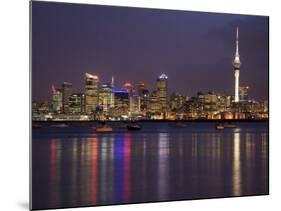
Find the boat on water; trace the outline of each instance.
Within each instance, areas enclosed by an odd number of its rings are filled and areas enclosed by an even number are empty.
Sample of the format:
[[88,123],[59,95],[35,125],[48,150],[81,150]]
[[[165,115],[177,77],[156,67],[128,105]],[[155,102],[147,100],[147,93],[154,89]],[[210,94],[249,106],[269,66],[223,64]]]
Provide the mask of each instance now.
[[131,123],[127,125],[127,129],[130,130],[140,130],[141,129],[141,125],[137,123]]
[[216,128],[217,130],[221,130],[224,129],[224,125],[220,123],[218,123],[217,125],[216,123]]
[[111,127],[107,125],[104,125],[100,126],[94,127],[95,132],[102,133],[108,132],[112,132],[113,131],[112,127]]
[[179,122],[178,121],[175,125],[175,127],[180,128],[186,128],[188,126],[186,124]]
[[44,127],[42,125],[36,124],[32,124],[32,129],[38,129]]
[[63,123],[61,124],[54,124],[49,127],[56,128],[66,128],[70,126],[68,125]]
[[237,127],[237,124],[229,122],[226,122],[224,125],[225,128],[233,128]]

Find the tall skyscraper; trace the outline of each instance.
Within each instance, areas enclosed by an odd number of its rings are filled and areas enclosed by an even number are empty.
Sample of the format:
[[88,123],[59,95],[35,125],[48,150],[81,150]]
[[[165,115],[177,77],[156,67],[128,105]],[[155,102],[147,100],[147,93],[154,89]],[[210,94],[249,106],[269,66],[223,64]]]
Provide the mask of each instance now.
[[135,106],[134,105],[134,98],[133,96],[135,91],[133,86],[132,83],[128,82],[127,82],[123,84],[123,89],[127,90],[129,98],[129,111],[130,113],[133,112]]
[[149,112],[153,113],[157,113],[157,112],[159,113],[161,108],[160,106],[158,94],[156,90],[155,90],[153,91],[152,91],[149,97],[149,102],[148,106],[149,108]]
[[239,102],[239,81],[240,69],[241,65],[239,51],[239,29],[237,26],[236,33],[236,48],[235,57],[233,63],[232,63],[234,68],[235,84],[235,95],[234,102]]
[[114,106],[112,104],[112,88],[110,84],[108,83],[103,83],[100,88],[99,91],[99,104],[103,109],[104,112],[107,112],[109,107],[110,107]]
[[113,89],[113,91],[112,91],[114,95],[115,101],[115,107],[118,108],[124,107],[129,108],[129,97],[128,90],[124,89]]
[[147,109],[148,107],[149,91],[143,82],[141,82],[136,85],[137,89],[137,93],[139,97],[140,101],[140,111],[143,111]]
[[99,79],[97,75],[92,75],[88,73],[85,73],[85,110],[87,114],[89,114],[93,113],[98,105]]
[[52,111],[57,113],[61,113],[62,111],[62,91],[59,89],[55,88],[54,84],[53,86],[52,84]]
[[109,110],[113,111],[111,114],[111,116],[116,118],[119,119],[124,115],[124,116],[128,116],[129,108],[129,95],[127,90],[123,89],[113,89],[112,91],[114,98],[114,107],[111,109]]
[[63,105],[62,107],[63,113],[67,114],[69,111],[69,98],[72,93],[72,84],[68,82],[63,82],[62,87],[62,91]]
[[140,108],[141,103],[140,98],[140,97],[135,89],[133,89],[130,97],[130,112],[133,113],[139,113],[141,109]]
[[162,112],[167,112],[168,104],[168,79],[167,75],[163,74],[161,74],[158,78],[156,83],[158,99],[161,111]]

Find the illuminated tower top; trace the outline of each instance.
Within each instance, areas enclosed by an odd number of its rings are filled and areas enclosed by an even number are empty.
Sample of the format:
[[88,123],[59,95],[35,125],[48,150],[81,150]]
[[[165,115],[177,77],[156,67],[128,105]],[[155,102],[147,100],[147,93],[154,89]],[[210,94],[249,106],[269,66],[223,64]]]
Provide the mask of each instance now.
[[236,48],[235,57],[233,63],[234,68],[236,69],[240,69],[241,64],[240,60],[239,49],[239,29],[237,26],[236,31]]
[[93,75],[88,73],[85,73],[86,80],[87,79],[94,79],[98,80],[98,76],[97,75]]
[[160,80],[167,80],[168,79],[167,74],[166,76],[163,72],[158,78]]

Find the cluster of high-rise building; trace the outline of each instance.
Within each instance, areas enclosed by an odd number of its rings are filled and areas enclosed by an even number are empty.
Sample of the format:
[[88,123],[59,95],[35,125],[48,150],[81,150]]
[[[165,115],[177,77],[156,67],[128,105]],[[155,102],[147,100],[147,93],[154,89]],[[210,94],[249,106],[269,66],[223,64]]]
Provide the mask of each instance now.
[[144,82],[140,82],[134,85],[129,82],[124,83],[122,87],[118,88],[114,86],[114,78],[112,77],[111,83],[102,83],[97,75],[85,73],[85,87],[83,93],[79,93],[73,92],[72,84],[68,82],[63,82],[60,89],[53,85],[51,89],[51,97],[49,101],[41,103],[33,102],[32,106],[33,120],[55,119],[90,120],[114,120],[137,119],[165,119],[172,120],[205,119],[255,119],[268,118],[268,101],[260,102],[249,100],[249,86],[239,86],[239,78],[241,65],[239,51],[239,32],[237,27],[236,34],[236,50],[233,63],[235,83],[234,96],[230,96],[220,93],[209,92],[205,93],[198,92],[196,96],[191,97],[182,95],[175,92],[169,96],[168,87],[168,76],[163,73],[155,80],[155,90],[149,91]]
[[103,120],[107,119],[116,120],[132,118],[145,118],[146,114],[161,113],[165,116],[168,111],[169,106],[168,103],[168,77],[164,74],[159,76],[156,81],[156,90],[150,93],[144,82],[140,82],[135,85],[129,82],[125,82],[121,88],[116,88],[114,85],[114,78],[112,77],[111,83],[101,83],[98,76],[87,73],[85,73],[85,88],[83,93],[75,93],[72,88],[72,84],[68,82],[63,82],[60,88],[56,88],[53,84],[51,90],[51,98],[43,110],[34,101],[33,108],[33,112],[36,118],[36,113],[49,113],[48,117],[51,115],[61,119],[78,118],[98,119]]

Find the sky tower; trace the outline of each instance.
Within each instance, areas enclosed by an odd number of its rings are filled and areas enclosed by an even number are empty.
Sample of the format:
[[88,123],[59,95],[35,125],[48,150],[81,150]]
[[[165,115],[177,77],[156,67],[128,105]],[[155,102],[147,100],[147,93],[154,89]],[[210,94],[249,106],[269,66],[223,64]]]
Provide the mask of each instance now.
[[235,97],[234,102],[239,102],[239,78],[241,62],[240,63],[239,48],[239,29],[237,26],[236,31],[236,50],[235,57],[233,63],[232,63],[234,68],[235,84]]

